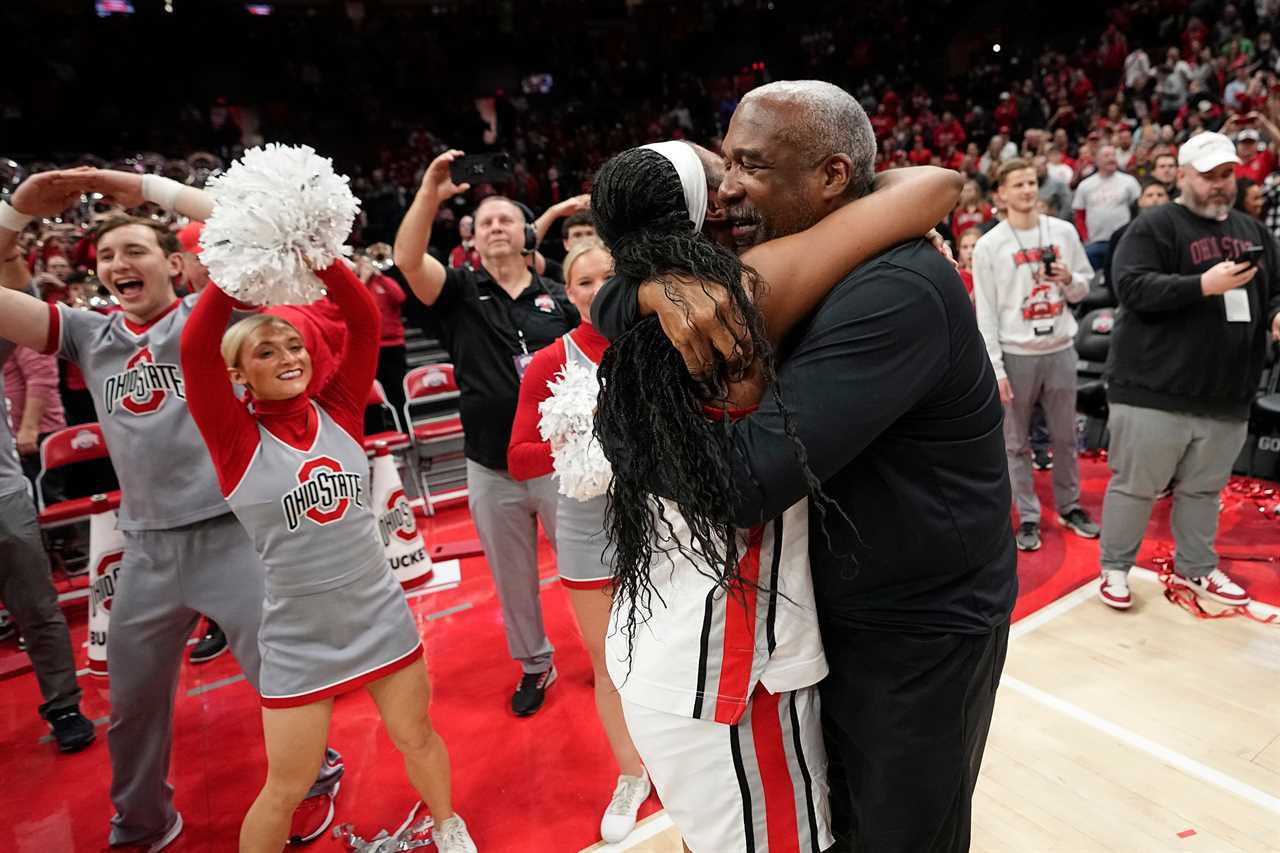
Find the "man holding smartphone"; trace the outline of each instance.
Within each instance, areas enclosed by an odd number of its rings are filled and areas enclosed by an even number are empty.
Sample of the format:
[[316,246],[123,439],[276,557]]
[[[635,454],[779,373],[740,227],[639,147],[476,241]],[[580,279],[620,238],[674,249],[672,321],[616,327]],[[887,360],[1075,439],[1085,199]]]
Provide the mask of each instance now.
[[499,597],[510,654],[524,670],[510,703],[514,714],[525,717],[538,711],[556,675],[542,617],[537,560],[537,519],[554,545],[557,489],[550,475],[519,483],[507,472],[507,454],[522,376],[534,353],[577,326],[580,318],[560,284],[542,276],[529,263],[537,242],[528,209],[502,196],[486,196],[474,211],[475,247],[482,263],[477,267],[446,268],[425,251],[439,204],[470,188],[470,180],[487,181],[494,173],[492,159],[461,161],[463,151],[449,150],[435,159],[426,170],[420,188],[396,236],[394,261],[420,302],[428,308],[453,363],[460,392],[459,409],[464,430],[469,506]]
[[1112,608],[1127,609],[1132,602],[1126,576],[1139,550],[1156,495],[1174,481],[1172,526],[1177,552],[1174,581],[1202,596],[1232,607],[1249,604],[1249,594],[1220,569],[1215,548],[1220,495],[1247,434],[1247,421],[1270,339],[1280,340],[1280,248],[1262,224],[1233,209],[1236,193],[1234,167],[1240,162],[1230,138],[1218,133],[1200,133],[1179,149],[1179,185],[1183,191],[1177,202],[1150,210],[1134,222],[1117,248],[1114,289],[1120,304],[1107,364],[1111,466],[1114,473],[1104,500],[1099,597]]

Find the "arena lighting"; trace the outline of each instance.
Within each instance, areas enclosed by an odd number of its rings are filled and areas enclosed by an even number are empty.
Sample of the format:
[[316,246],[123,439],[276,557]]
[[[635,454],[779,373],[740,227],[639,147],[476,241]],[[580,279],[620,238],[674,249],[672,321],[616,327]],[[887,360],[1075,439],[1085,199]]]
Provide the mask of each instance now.
[[267,16],[272,14],[274,7],[270,4],[246,4],[245,7],[249,14],[257,16]]
[[999,53],[1001,50],[1001,46],[998,42],[992,45],[992,51],[995,53]]
[[95,5],[95,10],[98,17],[105,17],[117,14],[132,14],[135,10],[132,4],[129,0],[96,0]]

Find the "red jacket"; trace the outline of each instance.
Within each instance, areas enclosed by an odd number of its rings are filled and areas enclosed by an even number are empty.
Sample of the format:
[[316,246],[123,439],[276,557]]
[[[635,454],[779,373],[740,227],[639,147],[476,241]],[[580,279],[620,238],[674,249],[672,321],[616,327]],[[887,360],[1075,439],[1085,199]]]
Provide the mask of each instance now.
[[380,339],[380,347],[402,346],[405,342],[405,328],[402,313],[402,306],[406,298],[403,290],[397,282],[388,276],[375,273],[367,283],[378,306],[382,321]]

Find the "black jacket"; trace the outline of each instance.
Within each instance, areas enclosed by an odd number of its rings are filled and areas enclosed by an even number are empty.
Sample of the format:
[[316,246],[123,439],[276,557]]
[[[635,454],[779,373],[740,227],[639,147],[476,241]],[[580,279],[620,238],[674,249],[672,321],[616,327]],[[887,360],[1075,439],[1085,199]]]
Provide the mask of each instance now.
[[[792,338],[778,370],[779,390],[826,494],[853,521],[855,533],[832,507],[823,515],[811,507],[810,555],[818,607],[826,631],[844,626],[916,632],[985,633],[1009,618],[1016,595],[1016,556],[1010,522],[1010,492],[997,384],[966,292],[954,269],[928,243],[916,240],[889,251],[847,276]],[[729,427],[736,446],[735,477],[741,498],[734,521],[743,528],[776,517],[808,492],[776,403],[768,392],[758,410]],[[597,295],[591,312],[599,330],[613,338],[636,318],[635,290],[616,279]]]
[[[1233,209],[1225,222],[1202,218],[1177,202],[1146,211],[1132,223],[1116,249],[1114,290],[1119,303],[1107,364],[1109,402],[1155,409],[1234,419],[1247,419],[1264,364],[1271,319],[1280,308],[1280,248],[1262,224]],[[1203,296],[1200,274],[1251,244],[1266,248],[1253,281],[1240,288],[1249,299],[1250,322],[1227,322],[1224,296]]]

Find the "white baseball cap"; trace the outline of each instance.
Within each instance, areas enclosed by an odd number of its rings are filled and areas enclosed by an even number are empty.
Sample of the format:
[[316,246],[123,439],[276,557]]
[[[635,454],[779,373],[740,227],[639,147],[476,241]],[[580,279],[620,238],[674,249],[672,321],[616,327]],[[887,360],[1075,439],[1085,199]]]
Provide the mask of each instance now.
[[1180,147],[1178,155],[1179,166],[1190,166],[1199,172],[1206,173],[1226,163],[1240,164],[1241,160],[1237,156],[1234,143],[1225,135],[1213,132],[1203,132],[1193,136]]

